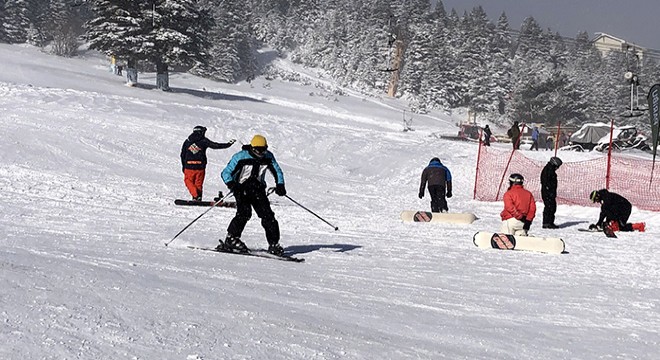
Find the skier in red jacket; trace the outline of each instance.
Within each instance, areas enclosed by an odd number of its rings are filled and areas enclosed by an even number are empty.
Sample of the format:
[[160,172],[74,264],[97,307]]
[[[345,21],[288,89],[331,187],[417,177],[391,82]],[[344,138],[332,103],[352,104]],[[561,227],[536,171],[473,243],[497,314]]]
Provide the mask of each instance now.
[[514,173],[509,178],[510,185],[508,190],[504,195],[503,199],[504,203],[504,208],[500,215],[503,222],[501,229],[502,233],[524,236],[527,236],[536,212],[535,200],[531,192],[523,188],[524,177],[520,174]]

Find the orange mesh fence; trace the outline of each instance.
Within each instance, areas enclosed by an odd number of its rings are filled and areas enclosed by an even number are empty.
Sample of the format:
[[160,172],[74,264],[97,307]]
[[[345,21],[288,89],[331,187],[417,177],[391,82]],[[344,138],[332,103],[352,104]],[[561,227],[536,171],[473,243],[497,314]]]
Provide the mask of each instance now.
[[[640,209],[655,211],[660,211],[660,174],[655,175],[650,185],[652,161],[627,157],[621,154],[613,153],[611,159],[609,189],[607,185],[607,157],[575,162],[565,162],[557,171],[558,180],[557,199],[558,204],[564,204],[588,206],[594,206],[589,199],[590,191],[606,188],[627,198],[632,204]],[[520,151],[513,152],[481,145],[477,169],[474,199],[482,201],[501,201],[504,194],[508,188],[508,176],[513,173],[520,173],[525,179],[525,188],[532,192],[537,201],[541,201],[541,193],[540,174],[547,161],[540,161],[528,158]],[[657,167],[656,172],[660,172],[660,166]]]

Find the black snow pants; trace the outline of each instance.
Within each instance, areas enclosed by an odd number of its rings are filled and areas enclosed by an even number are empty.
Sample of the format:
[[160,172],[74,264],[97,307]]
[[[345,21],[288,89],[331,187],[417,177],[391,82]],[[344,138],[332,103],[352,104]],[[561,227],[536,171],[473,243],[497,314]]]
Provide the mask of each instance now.
[[240,238],[243,231],[252,214],[252,207],[261,220],[261,224],[265,231],[267,240],[269,244],[278,244],[280,239],[280,234],[279,225],[272,210],[266,192],[266,185],[249,183],[238,185],[238,189],[234,189],[234,196],[236,200],[237,209],[235,217],[231,221],[227,229],[228,235]]
[[448,212],[448,205],[445,196],[445,192],[446,190],[444,186],[438,185],[429,185],[428,189],[431,199],[431,206],[432,212]]

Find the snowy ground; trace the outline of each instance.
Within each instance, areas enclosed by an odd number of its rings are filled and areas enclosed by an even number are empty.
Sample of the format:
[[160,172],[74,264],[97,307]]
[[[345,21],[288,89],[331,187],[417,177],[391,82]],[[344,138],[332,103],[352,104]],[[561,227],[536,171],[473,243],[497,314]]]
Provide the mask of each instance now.
[[[456,134],[456,119],[440,113],[413,117],[413,131],[403,132],[402,102],[386,98],[369,98],[353,93],[340,97],[317,85],[316,73],[307,69],[311,85],[257,79],[251,84],[225,85],[179,73],[171,78],[172,93],[153,90],[154,74],[140,74],[144,88],[125,88],[122,78],[108,72],[106,60],[92,53],[73,59],[54,58],[29,47],[0,45],[0,166],[0,184],[4,192],[0,206],[0,359],[657,359],[660,355],[660,239],[660,214],[634,210],[631,221],[647,221],[647,233],[622,233],[618,239],[576,231],[598,217],[598,208],[559,206],[557,219],[566,226],[556,231],[540,229],[540,214],[532,228],[533,234],[561,236],[569,253],[556,256],[534,253],[477,250],[471,236],[479,230],[498,229],[501,204],[472,201],[477,145],[438,139],[438,134]],[[233,210],[220,208],[210,211],[168,247],[162,245],[206,209],[173,206],[173,198],[187,198],[178,159],[181,143],[196,124],[209,127],[208,137],[219,142],[235,138],[246,144],[256,132],[265,135],[285,174],[289,195],[340,228],[338,232],[285,198],[272,198],[286,251],[307,259],[301,264],[189,250],[186,245],[214,246],[224,235]],[[400,210],[429,208],[428,199],[416,198],[420,171],[436,155],[453,171],[455,196],[448,202],[452,211],[474,213],[480,218],[470,226],[401,223]],[[218,175],[238,146],[226,150],[209,150],[205,198],[225,188]],[[242,237],[251,248],[267,245],[258,219],[252,219]],[[564,161],[579,161],[586,154],[562,153]],[[532,156],[549,158],[551,153],[538,152]]]

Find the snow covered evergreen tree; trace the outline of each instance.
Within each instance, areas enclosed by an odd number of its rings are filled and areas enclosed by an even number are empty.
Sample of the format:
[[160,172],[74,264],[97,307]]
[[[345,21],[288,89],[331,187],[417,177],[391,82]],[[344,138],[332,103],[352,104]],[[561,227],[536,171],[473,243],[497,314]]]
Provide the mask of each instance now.
[[153,5],[151,24],[146,23],[145,41],[141,44],[138,54],[140,58],[149,60],[156,65],[157,77],[157,87],[162,90],[169,90],[169,66],[174,65],[190,67],[207,62],[207,51],[210,46],[207,35],[213,24],[212,16],[206,11],[202,11],[196,0],[156,0]]
[[208,0],[204,2],[204,6],[210,9],[215,22],[214,26],[209,30],[209,38],[210,46],[208,63],[201,64],[194,68],[193,73],[226,82],[233,82],[241,78],[251,80],[256,76],[257,68],[257,62],[255,54],[254,37],[251,20],[251,14],[243,1],[235,0]]
[[0,0],[0,43],[5,43],[9,42],[9,40],[6,32],[5,25],[7,21],[6,18],[5,4],[5,0]]
[[29,12],[29,4],[28,0],[5,0],[4,9],[4,19],[3,23],[6,41],[12,43],[24,43],[27,39],[27,31],[30,27]]

